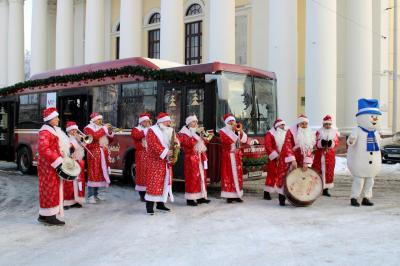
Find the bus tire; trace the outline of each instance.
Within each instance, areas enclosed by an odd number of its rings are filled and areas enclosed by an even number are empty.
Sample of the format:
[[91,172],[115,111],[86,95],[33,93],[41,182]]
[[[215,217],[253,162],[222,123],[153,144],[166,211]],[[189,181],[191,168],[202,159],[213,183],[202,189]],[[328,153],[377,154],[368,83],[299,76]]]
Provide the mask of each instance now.
[[134,154],[134,152],[128,152],[125,158],[124,168],[123,173],[124,182],[130,185],[131,185],[135,186],[136,166]]
[[19,170],[24,174],[34,174],[35,172],[35,168],[32,164],[32,153],[29,149],[29,148],[25,146],[17,150],[17,165]]

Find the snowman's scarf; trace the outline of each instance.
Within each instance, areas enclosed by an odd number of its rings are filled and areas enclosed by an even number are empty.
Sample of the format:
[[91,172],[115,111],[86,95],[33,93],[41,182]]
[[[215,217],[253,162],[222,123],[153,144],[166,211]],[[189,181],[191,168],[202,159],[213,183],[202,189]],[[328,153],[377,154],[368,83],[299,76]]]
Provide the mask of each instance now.
[[378,151],[380,150],[378,144],[376,140],[375,134],[375,130],[373,131],[369,131],[366,129],[360,126],[359,127],[362,131],[367,133],[367,151],[369,152]]

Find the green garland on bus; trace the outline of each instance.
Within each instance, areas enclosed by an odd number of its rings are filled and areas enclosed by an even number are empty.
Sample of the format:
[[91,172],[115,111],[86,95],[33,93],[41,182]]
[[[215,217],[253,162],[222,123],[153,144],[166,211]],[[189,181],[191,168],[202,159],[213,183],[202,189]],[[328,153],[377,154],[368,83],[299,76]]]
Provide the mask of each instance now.
[[24,89],[59,84],[64,84],[76,82],[89,81],[102,79],[110,77],[113,78],[120,76],[139,76],[144,78],[144,80],[157,80],[169,82],[186,83],[200,83],[204,82],[204,74],[194,73],[188,73],[176,71],[162,70],[156,70],[140,66],[126,66],[121,68],[113,69],[99,70],[92,72],[85,72],[77,74],[71,74],[55,76],[43,79],[31,80],[22,82],[0,89],[0,94],[7,94],[16,93]]

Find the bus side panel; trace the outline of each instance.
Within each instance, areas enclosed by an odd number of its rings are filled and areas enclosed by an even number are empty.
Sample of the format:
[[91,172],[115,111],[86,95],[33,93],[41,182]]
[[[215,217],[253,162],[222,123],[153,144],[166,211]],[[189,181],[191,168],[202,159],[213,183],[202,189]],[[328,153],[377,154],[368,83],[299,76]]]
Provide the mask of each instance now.
[[125,132],[118,133],[114,136],[113,141],[109,144],[111,169],[113,169],[113,174],[119,173],[120,172],[122,176],[122,172],[124,168],[124,158],[126,153],[128,149],[133,147],[133,140],[130,135],[130,132],[125,131]]
[[17,130],[19,129],[15,130],[15,134],[16,152],[22,147],[25,146],[29,147],[32,152],[32,157],[33,165],[37,166],[38,154],[38,130]]

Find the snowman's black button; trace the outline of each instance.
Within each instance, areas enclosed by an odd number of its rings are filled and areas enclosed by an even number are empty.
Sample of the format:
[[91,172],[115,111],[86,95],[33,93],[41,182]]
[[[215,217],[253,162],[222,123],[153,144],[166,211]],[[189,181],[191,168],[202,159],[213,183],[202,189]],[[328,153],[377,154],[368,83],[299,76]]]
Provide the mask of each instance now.
[[369,161],[369,164],[372,164],[372,161]]
[[373,152],[370,152],[370,155],[373,155]]

